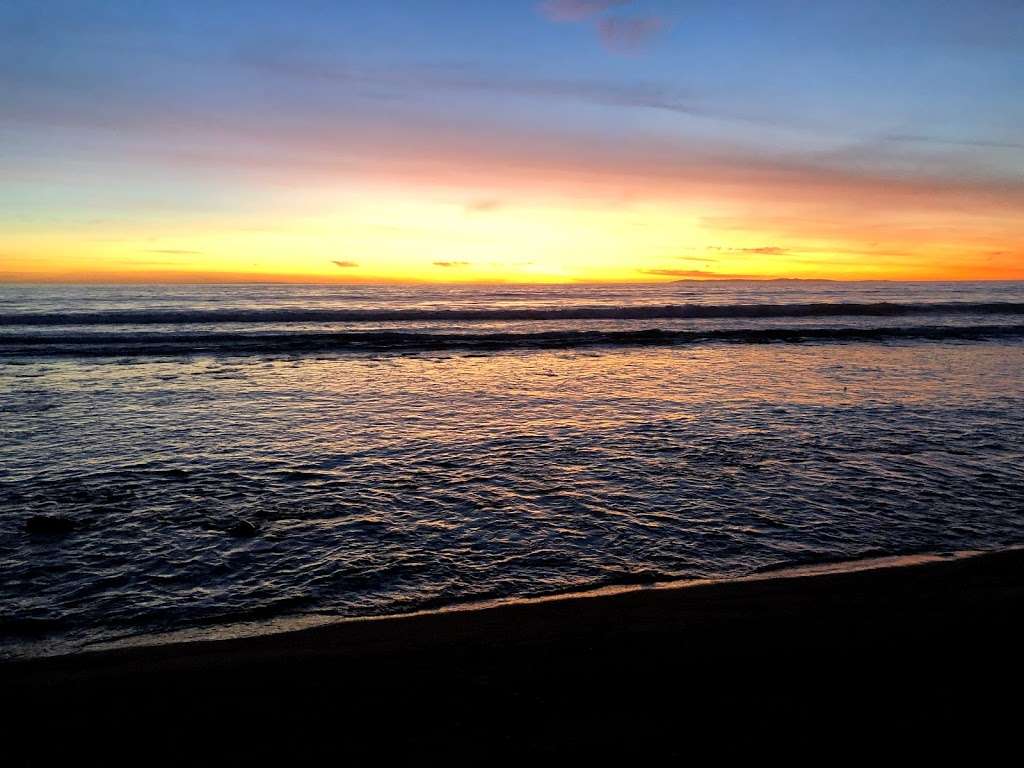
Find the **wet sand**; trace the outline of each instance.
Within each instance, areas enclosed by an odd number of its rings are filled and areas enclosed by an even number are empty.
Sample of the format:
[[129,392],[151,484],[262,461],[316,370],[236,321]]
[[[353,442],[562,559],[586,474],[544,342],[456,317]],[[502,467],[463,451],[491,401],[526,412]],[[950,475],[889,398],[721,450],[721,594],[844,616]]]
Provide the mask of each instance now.
[[0,688],[12,714],[7,717],[16,764],[44,764],[63,761],[148,764],[279,763],[396,756],[490,762],[528,756],[646,758],[758,750],[799,753],[813,743],[844,745],[843,750],[891,749],[890,738],[916,749],[997,741],[1016,729],[1022,668],[1019,631],[1024,600],[1024,550],[809,575],[786,573],[759,579],[653,589],[337,624],[277,635],[121,649],[0,665]]

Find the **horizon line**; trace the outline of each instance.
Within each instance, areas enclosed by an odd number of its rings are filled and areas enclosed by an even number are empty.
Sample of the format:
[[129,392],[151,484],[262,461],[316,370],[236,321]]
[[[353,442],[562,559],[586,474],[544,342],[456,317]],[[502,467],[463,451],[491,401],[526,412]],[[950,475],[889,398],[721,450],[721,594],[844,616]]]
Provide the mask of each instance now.
[[668,280],[595,280],[573,279],[561,281],[472,280],[454,281],[442,281],[407,279],[336,280],[328,279],[199,279],[164,280],[154,279],[59,278],[49,279],[35,277],[17,278],[0,278],[0,286],[35,285],[93,285],[98,286],[139,285],[323,285],[358,286],[392,286],[396,285],[419,286],[586,286],[660,285],[715,283],[787,283],[792,282],[823,283],[1015,283],[1024,281],[1024,276],[1015,278],[882,278],[862,277],[850,278],[744,277],[688,278]]

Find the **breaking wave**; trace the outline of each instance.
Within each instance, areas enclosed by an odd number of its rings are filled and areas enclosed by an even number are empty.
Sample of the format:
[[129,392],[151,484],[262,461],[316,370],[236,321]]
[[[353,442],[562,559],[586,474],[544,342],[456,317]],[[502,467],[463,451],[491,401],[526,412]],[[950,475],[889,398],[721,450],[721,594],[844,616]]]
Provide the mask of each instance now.
[[465,322],[591,320],[728,319],[863,317],[889,317],[931,315],[1024,315],[1024,302],[986,302],[876,303],[818,302],[783,304],[732,304],[608,305],[512,308],[506,307],[441,309],[437,308],[359,309],[265,308],[258,309],[162,310],[146,309],[59,313],[0,313],[0,326],[208,325],[230,323],[307,323],[316,322],[359,323],[444,321]]
[[460,350],[482,352],[521,349],[561,349],[594,346],[664,346],[715,342],[745,344],[875,342],[907,340],[924,341],[972,341],[1024,337],[1024,324],[1005,325],[842,328],[793,327],[697,330],[566,330],[514,333],[439,333],[396,331],[338,332],[111,332],[44,334],[8,334],[0,337],[0,356],[147,356],[207,354],[426,351]]

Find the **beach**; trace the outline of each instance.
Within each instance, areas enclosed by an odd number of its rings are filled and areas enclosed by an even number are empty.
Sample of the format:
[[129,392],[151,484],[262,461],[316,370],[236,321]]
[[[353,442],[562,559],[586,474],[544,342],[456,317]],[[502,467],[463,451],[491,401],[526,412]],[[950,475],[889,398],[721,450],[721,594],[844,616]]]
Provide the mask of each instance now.
[[12,733],[25,765],[98,758],[108,763],[301,762],[315,758],[411,756],[470,760],[480,748],[510,756],[648,755],[681,757],[712,746],[719,755],[750,749],[767,734],[773,739],[762,746],[795,750],[825,735],[854,737],[853,750],[885,738],[954,744],[983,728],[994,738],[1015,721],[1017,708],[1005,695],[1020,683],[1018,627],[1024,602],[1024,550],[880,562],[744,579],[578,596],[370,620],[347,621],[300,631],[237,639],[157,645],[5,663],[0,670],[5,699],[16,704]]

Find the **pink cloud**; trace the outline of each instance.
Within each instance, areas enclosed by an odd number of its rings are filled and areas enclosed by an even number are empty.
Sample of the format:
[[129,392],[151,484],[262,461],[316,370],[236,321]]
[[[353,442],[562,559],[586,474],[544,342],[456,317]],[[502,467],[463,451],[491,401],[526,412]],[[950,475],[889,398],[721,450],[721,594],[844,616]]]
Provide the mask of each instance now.
[[628,4],[632,0],[546,0],[539,5],[540,10],[548,19],[558,22],[577,22],[619,6]]

